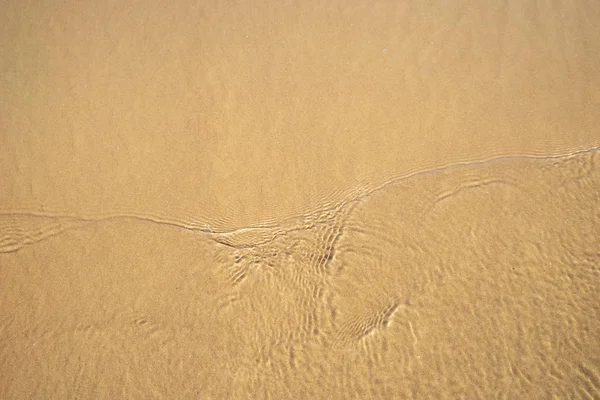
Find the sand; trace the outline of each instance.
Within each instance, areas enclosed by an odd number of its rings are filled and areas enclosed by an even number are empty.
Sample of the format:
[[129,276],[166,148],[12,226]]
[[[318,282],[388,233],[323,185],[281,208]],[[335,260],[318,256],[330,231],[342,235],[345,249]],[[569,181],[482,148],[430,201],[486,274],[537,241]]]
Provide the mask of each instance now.
[[0,399],[175,399],[354,399],[483,399],[600,398],[600,23],[600,6],[592,2],[419,2],[415,1],[247,2],[55,2],[2,2],[0,33]]

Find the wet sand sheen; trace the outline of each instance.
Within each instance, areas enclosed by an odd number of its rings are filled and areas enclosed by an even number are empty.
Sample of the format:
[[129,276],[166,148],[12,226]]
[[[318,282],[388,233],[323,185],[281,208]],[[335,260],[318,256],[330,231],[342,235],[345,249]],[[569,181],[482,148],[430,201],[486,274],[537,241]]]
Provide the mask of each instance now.
[[209,1],[194,6],[186,2],[140,8],[121,2],[68,6],[58,2],[28,10],[16,3],[6,7],[3,42],[3,115],[0,128],[4,157],[0,158],[1,181],[10,183],[0,193],[3,210],[46,210],[61,214],[87,215],[132,212],[206,221],[218,231],[278,222],[294,216],[317,212],[413,172],[508,155],[562,155],[599,147],[597,124],[600,107],[600,56],[598,6],[534,5],[530,2],[509,5],[384,2],[373,8],[362,2],[333,2],[326,5],[239,4],[228,7]]
[[[285,232],[285,227],[309,219],[311,215],[302,215],[291,217],[282,221],[277,225],[270,225],[265,223],[255,226],[245,227],[224,231],[215,229],[208,221],[196,221],[192,219],[185,221],[176,220],[171,216],[147,215],[131,212],[115,212],[105,215],[76,215],[60,214],[47,211],[15,210],[0,210],[0,219],[13,222],[0,228],[0,252],[11,252],[19,249],[25,244],[31,244],[62,232],[64,228],[59,228],[61,222],[67,225],[73,225],[124,219],[129,219],[171,226],[199,233],[206,233],[216,235],[216,241],[220,238],[223,243],[233,240],[234,236],[256,237],[255,241],[268,240]],[[499,162],[509,160],[558,160],[595,153],[599,150],[595,148],[558,156],[505,156],[482,161],[467,162],[419,172],[399,178],[393,179],[368,193],[350,198],[331,208],[321,209],[310,214],[314,215],[321,215],[330,212],[339,212],[356,203],[364,200],[393,185],[399,184],[408,179],[413,179],[423,175],[445,172],[457,168],[463,168],[477,166],[484,166],[489,163]],[[46,233],[43,228],[36,227],[31,229],[38,231],[35,235],[29,234],[23,234],[27,229],[20,233],[23,241],[19,243],[18,234],[12,232],[13,225],[23,224],[27,220],[36,220],[43,225],[50,223]],[[260,237],[269,237],[269,239],[260,239]]]

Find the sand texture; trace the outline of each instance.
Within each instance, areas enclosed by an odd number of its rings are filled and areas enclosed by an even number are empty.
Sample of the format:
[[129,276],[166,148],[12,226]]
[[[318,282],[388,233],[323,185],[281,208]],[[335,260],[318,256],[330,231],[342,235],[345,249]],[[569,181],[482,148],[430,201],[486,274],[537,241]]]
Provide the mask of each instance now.
[[0,210],[0,399],[600,399],[600,4],[581,0],[567,2],[369,1],[204,1],[0,2]]

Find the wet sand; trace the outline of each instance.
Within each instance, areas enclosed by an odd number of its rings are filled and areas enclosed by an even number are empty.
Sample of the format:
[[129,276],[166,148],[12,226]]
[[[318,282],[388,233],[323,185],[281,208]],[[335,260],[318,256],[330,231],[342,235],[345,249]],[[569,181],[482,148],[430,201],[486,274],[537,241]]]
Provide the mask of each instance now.
[[600,43],[600,6],[582,1],[547,5],[531,2],[488,4],[433,2],[262,2],[177,2],[72,4],[55,1],[45,4],[4,2],[0,51],[0,398],[54,398],[276,398],[488,399],[600,398]]

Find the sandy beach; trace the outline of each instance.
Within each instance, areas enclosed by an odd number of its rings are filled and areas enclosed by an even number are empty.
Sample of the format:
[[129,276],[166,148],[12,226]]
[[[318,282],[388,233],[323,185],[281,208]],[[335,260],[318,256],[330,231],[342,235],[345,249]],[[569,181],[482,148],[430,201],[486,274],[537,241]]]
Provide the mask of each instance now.
[[319,2],[123,1],[122,2],[2,2],[0,45],[0,399],[600,399],[600,5],[591,2],[343,1]]

